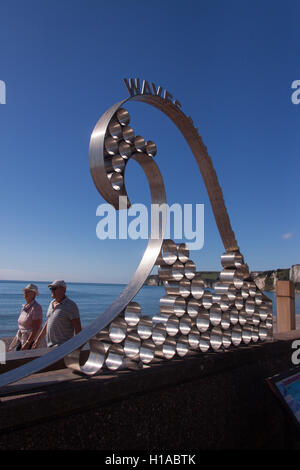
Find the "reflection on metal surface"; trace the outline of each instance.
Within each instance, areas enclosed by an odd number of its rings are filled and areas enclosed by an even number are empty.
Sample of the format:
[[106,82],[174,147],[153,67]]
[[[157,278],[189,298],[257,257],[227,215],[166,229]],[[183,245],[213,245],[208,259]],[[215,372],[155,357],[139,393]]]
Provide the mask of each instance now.
[[183,357],[187,355],[189,353],[190,349],[190,345],[187,336],[182,335],[178,337],[176,344],[176,352],[179,357]]
[[[165,90],[143,80],[142,89],[138,80],[126,82],[130,97],[114,105],[104,113],[97,123],[91,135],[89,153],[91,175],[97,189],[106,201],[118,210],[123,209],[119,204],[119,196],[124,196],[128,208],[131,204],[127,194],[124,176],[129,158],[136,161],[144,171],[150,187],[152,204],[159,204],[162,208],[162,219],[153,223],[147,247],[134,275],[120,295],[94,322],[73,338],[45,355],[27,364],[0,376],[0,386],[6,385],[43,369],[63,358],[67,367],[87,375],[100,374],[104,368],[114,371],[125,368],[140,367],[151,364],[153,361],[171,359],[175,356],[184,357],[193,352],[203,353],[223,350],[252,342],[264,341],[272,335],[272,304],[259,290],[251,278],[243,257],[239,251],[226,209],[221,188],[208,153],[191,119],[182,112],[180,103]],[[226,251],[221,257],[222,271],[213,289],[209,289],[196,271],[196,267],[185,244],[164,239],[166,215],[164,183],[160,171],[153,158],[157,153],[156,143],[136,134],[132,126],[130,116],[124,105],[129,100],[145,102],[164,112],[177,126],[187,141],[203,176],[219,231]],[[166,295],[160,299],[159,307],[160,313],[143,316],[141,306],[133,300],[145,282],[155,264],[158,265],[158,274],[165,287]],[[90,353],[87,361],[81,366],[80,355],[83,346],[89,342]]]
[[136,136],[133,143],[137,152],[144,152],[146,149],[146,144],[145,139],[141,136]]
[[129,333],[126,338],[124,342],[124,352],[127,357],[132,358],[136,358],[138,355],[140,351],[141,340],[138,334],[134,333]]

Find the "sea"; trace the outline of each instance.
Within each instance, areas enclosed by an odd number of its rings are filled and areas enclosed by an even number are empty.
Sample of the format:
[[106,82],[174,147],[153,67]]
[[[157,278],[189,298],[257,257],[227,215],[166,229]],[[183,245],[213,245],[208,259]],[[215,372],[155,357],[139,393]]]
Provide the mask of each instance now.
[[[120,294],[127,285],[119,284],[89,283],[68,283],[67,296],[77,303],[80,313],[82,326],[86,327],[102,313]],[[20,312],[21,306],[25,303],[22,290],[28,283],[28,281],[0,281],[0,337],[15,336],[17,329],[17,322]],[[143,286],[142,288],[133,300],[140,304],[142,311],[142,315],[147,315],[151,317],[159,312],[159,298],[166,294],[163,286]],[[48,286],[50,282],[34,282],[38,286],[40,295],[36,298],[43,308],[43,316],[45,320],[48,307],[51,300],[50,292]],[[276,315],[276,296],[274,292],[264,292],[273,302],[273,314]],[[296,305],[296,313],[300,315],[300,293],[297,292],[295,301]]]

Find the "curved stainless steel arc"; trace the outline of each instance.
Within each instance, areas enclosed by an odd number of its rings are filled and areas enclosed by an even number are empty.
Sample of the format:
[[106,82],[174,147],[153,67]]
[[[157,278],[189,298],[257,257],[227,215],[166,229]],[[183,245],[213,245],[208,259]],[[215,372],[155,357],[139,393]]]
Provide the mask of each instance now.
[[[210,158],[200,136],[191,119],[184,114],[175,104],[157,95],[136,95],[128,98],[114,105],[100,118],[93,131],[90,143],[90,168],[93,180],[98,190],[110,204],[119,210],[119,196],[127,196],[125,185],[120,186],[120,190],[113,189],[106,172],[104,140],[107,134],[108,126],[112,118],[125,103],[131,100],[145,102],[161,110],[171,119],[183,134],[196,160],[205,183],[221,238],[226,251],[237,251],[238,248],[225,205],[221,188]],[[91,339],[91,349],[90,360],[85,365],[86,373],[94,371],[95,356],[103,357],[103,352],[97,349],[92,339],[95,336],[126,308],[127,304],[133,299],[144,283],[150,273],[161,250],[164,232],[164,227],[157,228],[152,225],[150,238],[142,259],[132,279],[120,295],[94,322],[73,338],[44,356],[16,369],[0,375],[0,386],[19,380],[31,374],[35,373],[64,358],[70,367],[78,368],[79,351]],[[151,157],[139,152],[142,148],[137,148],[138,152],[131,157],[140,163],[146,173],[150,186],[153,205],[165,203],[165,194],[163,181],[159,169]],[[159,231],[159,238],[152,237],[153,232],[156,236]],[[123,126],[129,123],[123,122]],[[112,142],[116,148],[115,142]]]
[[[128,304],[136,295],[146,280],[151,271],[160,252],[164,236],[166,216],[166,198],[163,180],[159,169],[153,159],[142,153],[132,156],[142,167],[147,177],[150,187],[152,204],[162,204],[162,218],[153,220],[151,226],[151,231],[149,240],[144,254],[136,271],[128,284],[117,299],[91,324],[74,337],[45,355],[11,371],[0,375],[0,387],[16,381],[35,373],[47,367],[61,359],[66,358],[67,365],[75,369],[79,369],[78,364],[78,360],[80,349],[91,339],[95,336],[126,308]],[[92,340],[90,357],[84,366],[87,374],[93,371],[95,361],[101,360],[101,351],[98,351]],[[97,141],[94,145],[98,145]]]
[[105,165],[97,152],[104,146],[105,130],[104,123],[109,119],[128,101],[139,101],[144,102],[153,106],[160,110],[170,118],[178,128],[186,140],[195,158],[204,181],[211,204],[216,222],[224,246],[227,252],[238,251],[239,248],[232,228],[225,204],[222,190],[220,185],[210,157],[200,135],[194,126],[191,118],[186,116],[179,108],[179,107],[171,102],[156,95],[149,95],[132,96],[114,105],[101,117],[96,125],[91,138],[90,155],[90,167],[92,176],[95,184],[98,190],[106,200],[117,208],[118,204],[118,195],[126,195],[125,188],[118,192],[113,190],[104,170],[103,169]]

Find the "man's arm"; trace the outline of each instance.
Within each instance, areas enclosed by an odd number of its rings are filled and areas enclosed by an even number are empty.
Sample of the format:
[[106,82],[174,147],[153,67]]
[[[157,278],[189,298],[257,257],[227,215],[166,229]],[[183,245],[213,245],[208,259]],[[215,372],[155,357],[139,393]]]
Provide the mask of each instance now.
[[78,334],[82,329],[81,322],[80,318],[78,318],[71,320],[71,321],[75,331],[75,334]]
[[46,334],[47,325],[47,321],[46,321],[44,326],[36,340],[34,342],[32,346],[32,349],[36,349],[37,348],[40,341]]

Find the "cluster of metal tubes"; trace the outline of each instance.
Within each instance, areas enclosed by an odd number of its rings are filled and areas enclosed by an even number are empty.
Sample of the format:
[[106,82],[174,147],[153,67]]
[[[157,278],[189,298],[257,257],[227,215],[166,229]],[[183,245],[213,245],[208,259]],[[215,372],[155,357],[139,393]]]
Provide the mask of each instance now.
[[183,357],[191,353],[226,350],[231,347],[265,340],[272,335],[272,303],[259,290],[251,279],[248,269],[241,254],[236,252],[223,254],[220,259],[223,269],[212,291],[206,288],[203,280],[196,273],[196,267],[193,261],[189,259],[189,251],[184,243],[178,244],[171,240],[165,240],[160,254],[157,260],[159,278],[164,282],[166,295],[160,299],[159,312],[151,316],[142,316],[140,304],[132,301],[118,318],[94,338],[97,354],[103,358],[101,365],[111,370],[136,367],[152,363],[156,359],[171,359],[176,356]]
[[[177,244],[172,240],[164,240],[161,251],[157,259],[159,279],[164,282],[165,294],[160,300],[159,312],[146,316],[142,314],[140,305],[134,301],[129,303],[124,311],[107,327],[90,340],[90,358],[81,370],[87,374],[93,374],[103,368],[114,370],[139,367],[150,364],[156,359],[171,359],[175,356],[182,357],[195,352],[217,351],[252,342],[264,341],[272,332],[272,303],[259,290],[251,278],[242,256],[239,252],[225,253],[221,256],[222,272],[212,291],[206,288],[203,280],[196,272],[195,263],[189,259],[189,250],[184,243]],[[154,142],[145,140],[142,136],[137,136],[129,125],[130,119],[128,111],[120,107],[109,123],[104,142],[105,154],[105,167],[108,178],[114,190],[120,191],[123,187],[125,166],[129,158],[138,152],[152,157],[156,155],[156,146]]]
[[129,126],[130,120],[130,116],[127,110],[121,107],[115,114],[109,123],[104,142],[105,152],[105,164],[107,175],[114,190],[119,191],[121,190],[124,184],[124,172],[126,164],[130,157],[137,152],[146,154],[150,157],[154,157],[157,153],[156,144],[151,141],[146,141],[142,136],[138,135],[136,137],[134,130]]

